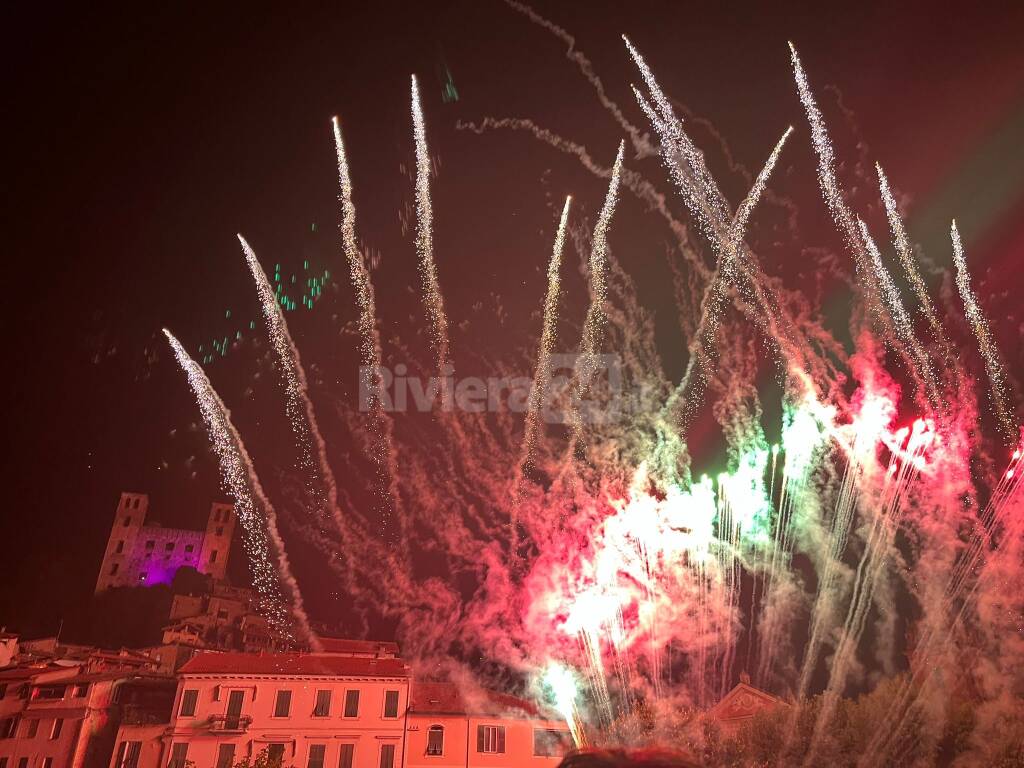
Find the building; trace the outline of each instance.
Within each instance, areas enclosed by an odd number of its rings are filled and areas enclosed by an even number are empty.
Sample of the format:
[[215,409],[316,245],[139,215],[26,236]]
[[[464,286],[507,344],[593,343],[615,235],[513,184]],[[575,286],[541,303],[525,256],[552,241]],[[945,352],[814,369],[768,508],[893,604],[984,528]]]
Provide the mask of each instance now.
[[224,579],[236,518],[231,504],[213,503],[205,532],[171,528],[145,523],[149,502],[145,494],[122,493],[118,505],[96,584],[97,593],[112,587],[148,585],[159,583],[170,583],[179,568],[188,565],[218,581]]
[[739,683],[707,712],[709,718],[717,723],[723,735],[732,736],[746,723],[752,720],[758,713],[776,708],[789,706],[786,702],[749,684],[749,679],[744,675]]
[[81,667],[44,666],[1,673],[4,681],[16,683],[13,693],[8,685],[0,705],[0,764],[6,768],[102,768],[108,764],[125,708],[139,690],[158,691],[169,702],[175,688],[173,678],[139,675],[133,670],[83,674]]
[[474,696],[466,696],[455,684],[447,682],[414,682],[408,716],[405,767],[410,768],[527,768],[531,766],[555,766],[572,746],[572,738],[565,722],[545,717],[532,702],[485,689]]
[[263,750],[282,759],[282,764],[318,768],[398,768],[404,764],[404,741],[410,681],[409,669],[401,659],[323,654],[291,653],[269,654],[201,653],[181,667],[173,720],[164,737],[164,765],[179,768],[188,760],[205,767],[226,768],[244,757],[254,758]]

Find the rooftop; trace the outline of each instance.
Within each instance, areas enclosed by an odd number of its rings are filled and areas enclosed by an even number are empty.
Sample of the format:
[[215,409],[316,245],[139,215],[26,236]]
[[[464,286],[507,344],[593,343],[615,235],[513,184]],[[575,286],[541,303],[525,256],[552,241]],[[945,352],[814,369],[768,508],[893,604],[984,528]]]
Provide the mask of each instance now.
[[181,675],[278,676],[379,677],[409,677],[409,669],[402,660],[390,658],[370,658],[300,653],[255,654],[206,652],[198,654],[180,668]]

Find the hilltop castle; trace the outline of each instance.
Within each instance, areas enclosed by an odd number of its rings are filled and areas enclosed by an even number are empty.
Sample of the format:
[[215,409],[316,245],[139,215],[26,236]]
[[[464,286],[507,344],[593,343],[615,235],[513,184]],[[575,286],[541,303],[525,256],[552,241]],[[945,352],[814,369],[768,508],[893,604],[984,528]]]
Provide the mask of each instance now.
[[189,566],[220,581],[224,579],[236,517],[231,504],[213,503],[205,532],[144,524],[149,501],[146,494],[122,493],[117,508],[95,589],[97,593],[113,587],[170,583],[179,567]]

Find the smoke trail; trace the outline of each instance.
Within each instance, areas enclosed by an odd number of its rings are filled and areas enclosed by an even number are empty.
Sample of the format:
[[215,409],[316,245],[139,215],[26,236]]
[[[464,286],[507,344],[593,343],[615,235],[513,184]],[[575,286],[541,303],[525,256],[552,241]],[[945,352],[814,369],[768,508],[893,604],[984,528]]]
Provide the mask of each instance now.
[[539,427],[539,413],[547,398],[550,375],[550,359],[555,338],[558,302],[560,291],[560,267],[571,200],[571,196],[567,196],[564,205],[557,231],[547,273],[547,291],[544,304],[541,336],[539,346],[537,366],[528,401],[525,428],[520,457],[520,468],[525,471],[531,465]]
[[432,340],[436,351],[438,371],[443,369],[448,362],[449,349],[448,325],[434,259],[432,235],[432,206],[430,194],[430,174],[431,168],[417,78],[412,75],[412,111],[415,143],[416,165],[416,205],[417,215],[416,248],[419,259],[419,267],[423,284],[425,306],[431,325]]
[[[307,492],[316,500],[320,516],[330,516],[339,535],[344,536],[345,528],[337,502],[337,484],[327,458],[327,448],[319,428],[308,392],[308,385],[298,350],[291,337],[276,295],[253,251],[242,235],[237,235],[256,286],[270,341],[278,360],[286,391],[286,411],[300,451],[300,465],[308,477]],[[325,496],[315,479],[317,469],[325,487]],[[315,446],[317,466],[314,466],[313,450]]]
[[576,50],[576,39],[563,28],[540,15],[529,6],[516,0],[505,0],[510,7],[527,17],[533,23],[546,30],[566,44],[566,57],[575,63],[583,76],[593,87],[601,104],[612,116],[628,135],[638,156],[657,154],[646,137],[640,134],[639,129],[630,122],[620,108],[608,95],[602,82],[594,70],[591,62],[581,51]]
[[233,499],[238,516],[242,523],[254,584],[276,627],[290,635],[281,587],[287,591],[292,615],[304,639],[315,650],[321,650],[319,639],[310,627],[299,586],[292,574],[283,541],[277,528],[276,514],[260,483],[243,442],[230,420],[230,413],[217,394],[200,366],[192,360],[175,336],[168,329],[163,329],[176,358],[186,376],[198,404],[220,466],[222,483]]
[[[677,240],[681,254],[692,271],[704,280],[709,279],[711,272],[696,248],[692,245],[687,227],[673,215],[669,208],[666,196],[638,172],[624,167],[621,172],[621,184],[652,210],[656,211],[665,222]],[[481,134],[488,130],[505,129],[528,132],[538,140],[561,152],[575,156],[586,170],[598,177],[607,178],[611,173],[610,167],[598,165],[584,146],[564,138],[547,129],[540,127],[533,120],[522,118],[498,118],[486,117],[479,123],[458,121],[456,128]]]
[[956,268],[956,284],[964,304],[967,318],[979,345],[990,384],[990,399],[1001,428],[1009,444],[1016,438],[1013,421],[1006,402],[1006,387],[1005,376],[999,358],[999,354],[991,335],[989,326],[970,284],[970,277],[960,236],[954,220],[950,231],[953,249],[953,257]]

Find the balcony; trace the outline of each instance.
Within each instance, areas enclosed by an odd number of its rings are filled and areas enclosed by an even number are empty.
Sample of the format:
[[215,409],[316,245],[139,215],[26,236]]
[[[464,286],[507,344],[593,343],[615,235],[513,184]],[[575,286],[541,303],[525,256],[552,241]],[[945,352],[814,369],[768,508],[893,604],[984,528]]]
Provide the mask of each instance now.
[[219,733],[246,733],[252,721],[252,717],[248,715],[211,715],[208,720],[210,732]]

